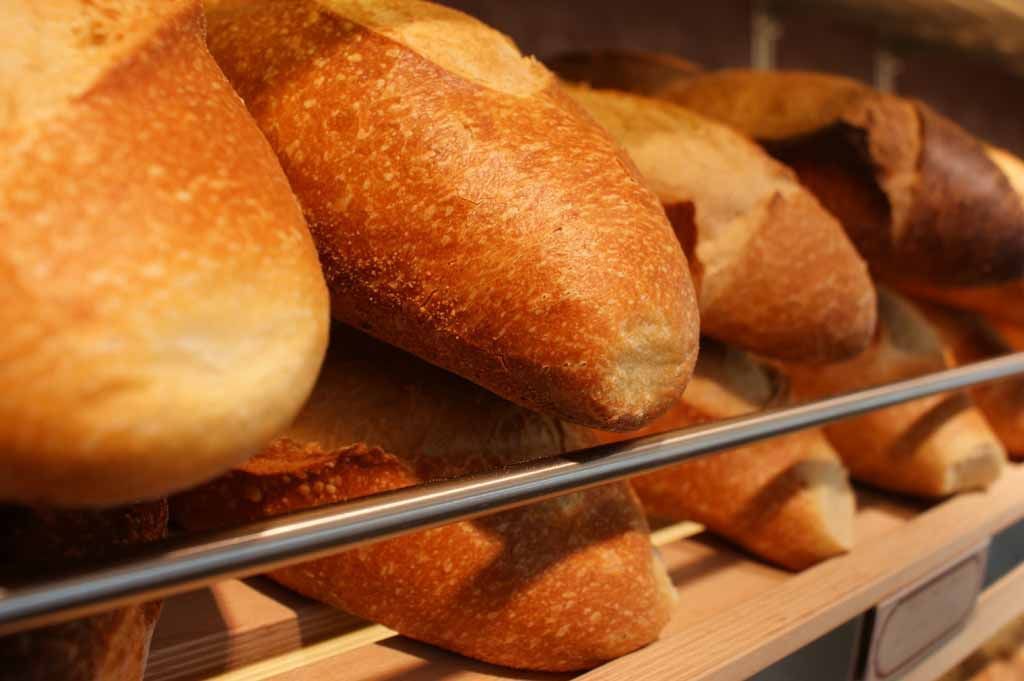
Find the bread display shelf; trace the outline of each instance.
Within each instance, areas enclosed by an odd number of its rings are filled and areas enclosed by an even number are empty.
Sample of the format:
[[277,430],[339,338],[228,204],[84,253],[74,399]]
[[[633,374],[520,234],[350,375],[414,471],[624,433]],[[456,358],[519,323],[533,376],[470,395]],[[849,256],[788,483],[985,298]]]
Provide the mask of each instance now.
[[[769,567],[685,524],[656,531],[654,536],[681,597],[675,615],[658,643],[580,675],[533,674],[489,666],[424,645],[291,594],[261,579],[223,581],[213,587],[169,600],[154,640],[146,681],[179,681],[214,678],[224,681],[398,680],[415,679],[536,679],[577,678],[591,680],[659,679],[744,680],[866,611],[891,594],[913,584],[1024,517],[1024,467],[1015,466],[989,491],[962,495],[931,506],[859,489],[858,544],[853,552],[797,574]],[[990,586],[981,596],[965,627],[907,677],[919,681],[936,678],[1024,608],[1024,566],[1019,566]]]
[[477,476],[435,482],[291,514],[216,533],[181,537],[147,545],[133,558],[99,565],[84,573],[0,592],[0,634],[65,621],[125,604],[182,593],[231,577],[242,577],[416,530],[474,517],[631,476],[699,456],[923,397],[1024,373],[1024,352],[799,405],[784,407],[696,427],[518,465]]

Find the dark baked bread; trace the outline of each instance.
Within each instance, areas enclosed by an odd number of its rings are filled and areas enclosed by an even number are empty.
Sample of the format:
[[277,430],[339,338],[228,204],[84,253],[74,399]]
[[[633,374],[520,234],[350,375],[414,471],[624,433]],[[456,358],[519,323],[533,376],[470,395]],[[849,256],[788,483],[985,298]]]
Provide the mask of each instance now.
[[[668,620],[674,592],[664,570],[652,552],[642,508],[627,483],[615,483],[478,519],[411,534],[270,573],[271,578],[304,594],[385,625],[405,635],[493,663],[529,669],[567,670],[591,667],[651,642]],[[551,456],[594,443],[589,432],[515,406],[457,377],[351,331],[336,328],[324,370],[311,399],[294,425],[265,451],[234,472],[172,499],[173,516],[186,528],[201,529],[232,524],[412,485],[425,480],[470,474],[538,457]]]
[[[158,601],[121,608],[79,620],[24,632],[0,638],[0,681],[142,681],[150,640],[160,609]],[[11,586],[26,579],[38,579],[50,572],[85,564],[92,560],[116,557],[128,546],[163,538],[167,528],[167,504],[161,501],[122,508],[98,511],[57,511],[0,505],[0,554],[5,557],[0,570],[0,585]]]

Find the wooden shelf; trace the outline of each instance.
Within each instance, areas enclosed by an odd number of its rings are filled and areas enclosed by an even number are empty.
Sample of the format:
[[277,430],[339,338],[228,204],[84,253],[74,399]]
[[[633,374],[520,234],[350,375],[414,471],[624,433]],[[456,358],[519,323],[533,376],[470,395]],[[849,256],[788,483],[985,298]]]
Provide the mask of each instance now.
[[[796,575],[772,568],[702,533],[694,526],[668,528],[658,533],[662,554],[681,596],[678,611],[657,643],[574,678],[590,681],[620,681],[641,679],[712,680],[746,679],[869,609],[888,596],[934,572],[1024,516],[1024,466],[1015,466],[988,492],[962,495],[931,507],[859,489],[856,550]],[[518,679],[569,679],[574,675],[530,674],[483,664],[421,644],[289,593],[262,579],[234,581],[168,601],[155,637],[146,681],[187,681],[215,678],[225,681],[335,681],[376,681]],[[964,629],[912,672],[911,679],[921,681],[938,677],[1008,620],[1024,611],[1024,567],[1018,567],[986,590]]]

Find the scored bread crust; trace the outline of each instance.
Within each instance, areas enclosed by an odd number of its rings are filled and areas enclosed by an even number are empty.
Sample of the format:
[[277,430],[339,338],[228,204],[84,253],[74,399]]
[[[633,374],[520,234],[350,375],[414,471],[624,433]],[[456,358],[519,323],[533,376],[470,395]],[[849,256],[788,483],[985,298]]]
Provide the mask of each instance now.
[[[152,498],[214,476],[252,454],[293,417],[312,386],[325,347],[329,314],[326,289],[312,241],[277,160],[204,46],[202,8],[195,2],[146,3],[111,0],[94,3],[60,0],[50,3],[6,3],[3,13],[25,14],[3,24],[5,35],[25,29],[38,49],[27,61],[0,134],[9,152],[0,174],[0,324],[7,330],[0,348],[0,500],[66,506],[100,506]],[[50,87],[53,73],[67,67],[68,81],[55,80],[60,96],[31,97],[32,89]],[[21,38],[0,49],[20,54]]]
[[[86,618],[0,638],[0,681],[142,681],[151,638],[161,607],[159,601],[121,608]],[[135,506],[99,511],[58,511],[0,505],[0,553],[8,558],[0,569],[0,585],[9,586],[23,579],[39,579],[42,574],[99,558],[111,558],[129,546],[161,539],[167,530],[167,503],[163,500]]]
[[[1001,282],[1024,276],[1024,211],[1003,169],[988,156],[983,145],[961,128],[921,102],[880,93],[851,79],[812,73],[727,70],[698,76],[680,83],[667,96],[673,101],[732,126],[767,145],[780,159],[793,164],[801,178],[840,219],[873,269],[886,280],[926,282],[938,285],[972,285]],[[845,215],[850,193],[855,196],[879,191],[884,204],[867,221],[857,224],[864,214]]]
[[[650,516],[670,520],[694,520],[757,555],[789,569],[800,570],[853,548],[855,500],[841,461],[820,430],[812,429],[729,450],[633,478],[631,482]],[[742,352],[704,340],[695,373],[682,398],[666,414],[628,437],[655,434],[738,416],[766,408],[782,399],[784,390],[777,377]],[[623,435],[599,433],[601,441],[623,440]]]
[[[967,364],[1012,352],[1012,347],[996,328],[990,325],[981,317],[973,313],[943,308],[933,305],[918,303],[918,308],[923,312],[939,334],[948,351],[959,365]],[[1006,449],[1011,459],[1024,459],[1024,379],[1011,377],[995,382],[972,387],[969,391],[973,400]]]
[[[641,506],[626,483],[616,483],[473,520],[418,532],[276,571],[269,576],[299,592],[387,626],[403,634],[482,660],[518,668],[564,670],[588,668],[652,642],[668,619],[675,594],[663,569],[653,555]],[[513,405],[464,380],[338,326],[317,388],[294,426],[259,455],[234,472],[171,499],[174,518],[187,529],[208,529],[405,487],[425,480],[476,473],[538,457],[552,456],[594,443],[588,432]]]
[[325,266],[335,317],[470,379],[515,402],[585,424],[614,429],[636,427],[663,411],[680,393],[691,370],[697,347],[697,310],[686,261],[655,196],[645,188],[623,151],[569,100],[543,66],[521,57],[510,40],[460,13],[428,3],[337,1],[319,3],[273,0],[254,7],[231,2],[217,4],[210,14],[210,48],[278,153],[309,220]]
[[[1006,461],[1005,449],[965,391],[923,398],[827,425],[824,430],[855,479],[893,491],[924,497],[939,497],[970,489],[983,488],[999,477]],[[846,362],[815,366],[788,364],[784,367],[796,398],[815,399],[913,377],[949,368],[952,361],[935,329],[914,305],[888,290],[879,287],[879,322],[877,335],[869,350]]]
[[611,90],[596,90],[567,84],[567,92],[622,144],[665,208],[688,257],[698,294],[702,332],[765,356],[806,361],[842,360],[866,348],[874,332],[876,302],[867,268],[838,223],[799,182],[794,173],[744,137],[725,126],[670,103]]

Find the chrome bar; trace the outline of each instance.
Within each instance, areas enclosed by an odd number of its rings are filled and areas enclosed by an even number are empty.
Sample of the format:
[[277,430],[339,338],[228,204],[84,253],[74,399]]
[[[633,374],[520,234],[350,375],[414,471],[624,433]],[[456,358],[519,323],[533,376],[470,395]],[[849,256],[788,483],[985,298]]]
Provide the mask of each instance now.
[[1018,353],[962,367],[797,406],[780,408],[715,423],[528,463],[481,475],[431,483],[283,516],[221,532],[186,536],[145,547],[136,556],[74,576],[13,589],[0,595],[0,635],[92,614],[124,604],[165,597],[207,585],[225,578],[246,576],[402,534],[505,509],[624,478],[684,460],[918,398],[1024,373],[1024,353]]

